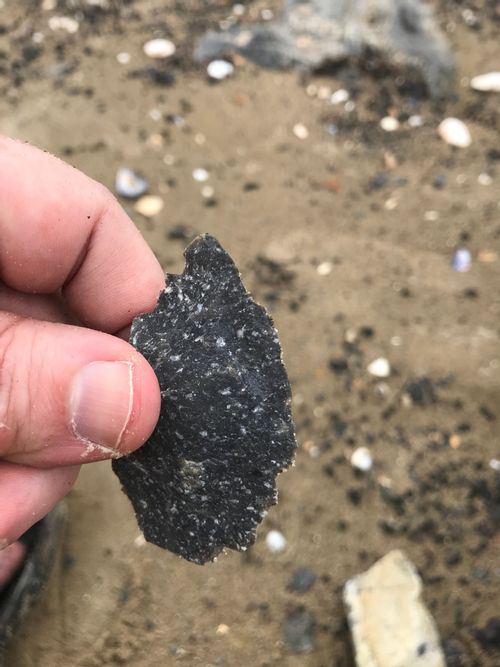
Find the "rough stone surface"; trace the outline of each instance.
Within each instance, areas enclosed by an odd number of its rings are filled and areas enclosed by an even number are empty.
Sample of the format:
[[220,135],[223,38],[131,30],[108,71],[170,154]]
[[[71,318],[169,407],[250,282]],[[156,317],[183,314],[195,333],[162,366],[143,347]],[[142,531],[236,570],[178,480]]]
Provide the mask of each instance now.
[[256,527],[277,497],[275,477],[292,462],[296,444],[290,408],[290,389],[276,332],[265,310],[253,302],[243,285],[233,261],[214,238],[205,235],[196,238],[185,251],[186,265],[183,275],[168,275],[155,312],[137,317],[132,324],[130,341],[151,363],[159,379],[162,395],[161,415],[155,431],[146,445],[136,452],[113,463],[113,467],[134,507],[140,527],[148,541],[199,564],[213,559],[225,547],[242,551],[254,541]]
[[446,667],[445,659],[440,644],[438,632],[431,616],[421,599],[422,585],[414,566],[400,550],[394,550],[378,561],[366,572],[353,578],[346,583],[344,589],[344,599],[353,640],[357,667],[442,667]]
[[194,55],[197,60],[209,60],[235,50],[264,67],[281,69],[295,66],[317,68],[329,63],[364,56],[367,51],[376,51],[394,66],[409,66],[420,70],[432,95],[444,95],[448,90],[454,69],[454,60],[444,37],[437,27],[430,9],[424,2],[413,0],[285,0],[281,17],[264,25],[236,27],[226,32],[208,32],[198,45]]

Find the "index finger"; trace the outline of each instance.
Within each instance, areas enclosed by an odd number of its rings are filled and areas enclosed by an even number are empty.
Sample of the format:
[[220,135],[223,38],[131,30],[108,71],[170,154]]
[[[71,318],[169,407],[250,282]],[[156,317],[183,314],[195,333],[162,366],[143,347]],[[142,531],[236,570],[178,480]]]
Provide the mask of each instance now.
[[29,293],[51,293],[61,290],[72,312],[86,325],[112,334],[128,326],[136,315],[153,309],[164,283],[164,275],[161,266],[135,226],[109,191],[103,186],[62,161],[27,144],[4,137],[0,142],[0,279],[12,288]]

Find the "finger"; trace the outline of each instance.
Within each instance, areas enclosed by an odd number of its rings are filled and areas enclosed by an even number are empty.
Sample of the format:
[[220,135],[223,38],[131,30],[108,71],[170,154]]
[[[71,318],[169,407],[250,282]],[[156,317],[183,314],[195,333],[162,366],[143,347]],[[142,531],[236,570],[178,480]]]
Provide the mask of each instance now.
[[45,470],[32,468],[8,463],[0,462],[0,548],[4,548],[13,543],[34,524],[40,520],[68,493],[75,481],[79,470],[78,466]]
[[59,295],[41,295],[29,294],[18,291],[0,283],[0,311],[6,311],[27,318],[32,318],[52,322],[64,322],[69,323],[71,320],[71,315],[68,311],[67,307]]
[[26,553],[26,546],[20,542],[15,542],[0,552],[0,594],[2,590],[10,581],[20,567],[24,560]]
[[153,430],[159,415],[160,393],[157,379],[150,365],[132,346],[115,336],[80,327],[23,319],[4,313],[0,315],[0,458],[27,465],[45,467],[73,465],[108,458],[132,451],[144,443]]
[[25,144],[6,138],[0,138],[0,277],[12,288],[23,292],[51,293],[61,288],[69,306],[81,321],[89,326],[113,333],[126,327],[136,315],[153,309],[164,283],[163,270],[137,229],[111,194],[101,185],[54,157]]

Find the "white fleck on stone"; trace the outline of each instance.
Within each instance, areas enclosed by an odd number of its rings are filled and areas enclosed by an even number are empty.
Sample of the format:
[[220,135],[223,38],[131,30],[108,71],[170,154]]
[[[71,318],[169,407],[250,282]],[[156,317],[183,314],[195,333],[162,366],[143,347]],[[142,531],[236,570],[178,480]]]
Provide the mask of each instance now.
[[129,64],[131,60],[131,56],[130,53],[126,52],[121,52],[117,54],[116,58],[118,63],[124,65],[125,65]]
[[172,56],[175,53],[176,49],[175,45],[169,40],[160,38],[150,40],[144,44],[143,49],[146,56],[153,59],[165,59]]
[[48,21],[49,28],[54,31],[61,30],[68,32],[70,34],[76,33],[79,29],[79,25],[78,21],[70,17],[64,16],[51,16]]
[[308,128],[304,125],[300,123],[298,123],[294,125],[293,129],[293,133],[298,139],[303,140],[307,139],[309,136],[309,132]]
[[287,543],[286,539],[282,533],[276,530],[272,530],[267,533],[266,538],[266,544],[271,553],[279,553],[283,551],[286,547]]
[[386,116],[380,120],[380,126],[384,131],[389,132],[393,132],[398,130],[400,125],[398,119],[391,116]]
[[471,136],[468,127],[461,120],[451,117],[443,120],[438,127],[438,135],[448,144],[457,147],[467,148],[471,143]]
[[370,363],[367,368],[368,372],[372,375],[379,378],[386,378],[390,376],[391,372],[391,368],[389,362],[386,358],[380,357]]
[[473,77],[469,85],[475,90],[483,92],[493,92],[500,93],[500,71],[486,73]]
[[217,347],[222,348],[226,346],[226,342],[225,342],[224,338],[220,337],[218,339],[217,337],[216,343]]
[[224,79],[230,76],[234,73],[234,65],[230,62],[226,60],[218,59],[210,62],[207,67],[207,73],[210,78],[219,81]]
[[316,269],[317,273],[321,276],[325,276],[329,275],[332,271],[333,270],[333,266],[332,262],[326,261],[319,264]]
[[137,212],[145,217],[150,218],[154,217],[162,210],[164,206],[164,202],[162,198],[158,196],[152,195],[146,195],[137,200],[134,206],[134,208]]
[[330,97],[330,103],[333,105],[342,104],[348,101],[350,96],[348,91],[345,89],[337,89]]
[[394,550],[375,563],[369,570],[347,581],[344,587],[343,596],[354,646],[357,667],[447,667],[436,626],[432,617],[421,599],[422,583],[414,566],[400,550]]
[[489,460],[489,467],[493,470],[499,472],[500,472],[500,459],[494,459],[496,458]]
[[352,467],[363,472],[367,472],[372,469],[373,463],[373,459],[371,454],[368,448],[364,447],[358,447],[352,454],[350,459]]
[[193,179],[198,182],[205,182],[209,179],[209,174],[207,170],[203,168],[197,168],[193,170],[192,175]]

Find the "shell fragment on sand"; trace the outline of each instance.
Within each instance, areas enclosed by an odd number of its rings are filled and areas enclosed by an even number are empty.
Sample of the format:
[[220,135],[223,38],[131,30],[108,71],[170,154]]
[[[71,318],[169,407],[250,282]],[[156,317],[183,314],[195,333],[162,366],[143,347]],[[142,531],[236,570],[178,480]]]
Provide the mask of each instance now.
[[368,571],[353,578],[345,583],[343,595],[354,646],[357,667],[446,667],[445,660],[436,626],[432,617],[421,599],[422,583],[414,566],[400,550],[394,550],[375,563]]
[[269,507],[277,502],[276,475],[291,465],[296,446],[291,410],[291,395],[276,330],[264,309],[253,301],[243,285],[234,262],[214,238],[204,235],[195,239],[185,251],[186,265],[182,275],[168,275],[155,311],[137,317],[132,324],[130,341],[151,364],[158,378],[162,396],[160,419],[151,438],[141,449],[113,463],[113,468],[132,503],[141,529],[147,540],[198,564],[213,560],[225,547],[244,551],[255,539],[255,531]]
[[500,72],[498,71],[487,73],[473,77],[470,83],[471,87],[472,88],[477,91],[484,92],[493,92],[500,93]]
[[172,56],[176,50],[175,44],[167,39],[157,38],[159,39],[152,39],[144,44],[143,49],[146,56],[153,59],[165,59]]
[[438,127],[438,135],[448,144],[456,147],[465,148],[469,146],[472,142],[470,132],[464,122],[456,118],[451,117],[443,120]]

